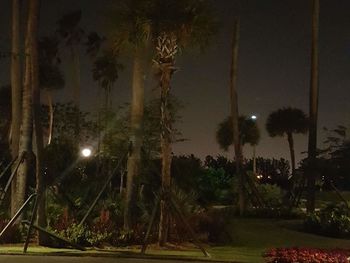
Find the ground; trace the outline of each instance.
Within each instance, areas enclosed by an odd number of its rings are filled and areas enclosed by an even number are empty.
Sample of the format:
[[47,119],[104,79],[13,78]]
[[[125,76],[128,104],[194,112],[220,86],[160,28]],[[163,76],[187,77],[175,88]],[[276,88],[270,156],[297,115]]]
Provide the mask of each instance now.
[[[311,234],[301,232],[299,229],[301,222],[300,220],[284,220],[262,219],[254,219],[247,218],[243,219],[233,219],[228,228],[228,232],[232,239],[231,244],[223,246],[211,246],[207,248],[212,257],[210,260],[219,260],[235,262],[254,263],[264,262],[262,255],[267,249],[275,247],[296,247],[339,248],[350,248],[350,240],[339,239],[323,237]],[[98,251],[94,250],[89,250],[86,252],[82,252],[71,250],[60,250],[35,247],[31,246],[28,251],[32,254],[59,255],[67,254],[78,256],[82,255],[87,256],[91,255],[96,256],[107,256],[106,260],[101,260],[105,263],[108,263],[109,257],[114,256],[118,257],[118,262],[124,262],[120,257],[139,256],[139,252],[136,248]],[[180,259],[189,258],[193,260],[206,260],[198,249],[191,248],[181,250],[167,250],[151,249],[146,252],[149,257],[161,259]],[[21,246],[8,247],[3,245],[0,249],[0,253],[21,253]],[[9,261],[8,257],[4,258],[0,255],[0,262],[16,262],[20,263],[22,261]],[[84,258],[84,262],[100,262],[98,261],[90,261],[90,258]],[[52,262],[66,262],[64,261],[55,261],[57,257],[54,257]],[[145,262],[151,262],[151,258],[147,258]],[[71,258],[69,262],[78,262]]]
[[[89,263],[116,263],[116,258],[86,257],[83,258],[79,257],[69,257],[49,256],[45,257],[39,256],[0,256],[0,263],[58,263],[76,263],[80,262]],[[181,263],[188,262],[197,263],[194,261],[172,260],[162,260],[140,259],[135,259],[128,258],[124,259],[118,259],[117,262],[119,263]]]

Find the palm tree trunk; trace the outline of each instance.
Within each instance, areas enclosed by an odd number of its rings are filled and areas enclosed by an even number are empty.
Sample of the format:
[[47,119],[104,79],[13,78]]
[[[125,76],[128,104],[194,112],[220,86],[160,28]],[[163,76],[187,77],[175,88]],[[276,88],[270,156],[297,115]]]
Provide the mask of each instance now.
[[171,133],[172,129],[171,124],[170,114],[168,105],[168,101],[170,89],[170,83],[172,72],[170,67],[165,66],[162,72],[161,81],[161,120],[162,124],[161,139],[162,166],[162,172],[161,170],[162,180],[162,192],[165,196],[162,199],[160,203],[160,212],[159,235],[159,245],[163,246],[166,243],[169,223],[168,202],[168,194],[170,190],[171,180],[171,164],[172,160]]
[[48,90],[46,91],[47,95],[47,100],[49,111],[49,127],[48,134],[47,145],[50,145],[52,140],[53,134],[53,130],[54,114],[54,110],[53,106],[52,95],[50,90]]
[[291,132],[289,132],[288,131],[287,136],[289,147],[291,159],[292,172],[292,176],[296,175],[295,174],[295,158],[294,143],[293,136]]
[[310,100],[309,111],[309,130],[308,153],[308,164],[309,162],[307,186],[308,191],[307,204],[306,204],[308,212],[313,212],[315,208],[315,182],[316,178],[315,163],[317,155],[317,127],[318,105],[318,90],[319,82],[318,67],[319,63],[318,54],[319,23],[319,11],[320,7],[319,0],[313,0],[312,32],[311,62],[310,94],[309,96]]
[[80,59],[79,50],[77,46],[73,46],[72,49],[72,54],[74,69],[74,77],[73,75],[74,80],[72,81],[74,81],[73,86],[74,84],[73,93],[73,97],[75,106],[79,109],[80,109],[80,94],[81,78],[80,73],[81,75],[80,68]]
[[133,69],[132,92],[131,119],[131,127],[130,150],[127,163],[126,193],[125,201],[124,218],[124,230],[129,231],[132,225],[132,211],[134,195],[134,178],[139,175],[140,169],[141,157],[142,135],[142,124],[144,108],[144,93],[143,66],[141,52],[139,51],[135,53]]
[[[12,43],[11,66],[11,81],[12,103],[11,133],[11,140],[10,142],[12,159],[16,158],[19,153],[19,143],[21,120],[21,101],[22,93],[21,76],[20,43],[20,0],[12,0]],[[16,201],[16,178],[14,178],[11,187],[11,217],[16,213],[15,205]]]
[[[31,0],[30,7],[30,13],[29,18],[32,22],[31,37],[31,83],[33,95],[33,112],[34,126],[36,146],[36,191],[38,194],[38,202],[37,221],[39,226],[45,229],[47,225],[46,218],[46,203],[44,191],[44,180],[43,175],[44,175],[42,159],[43,161],[43,151],[44,147],[43,140],[43,133],[40,118],[41,107],[40,98],[39,76],[38,53],[38,43],[37,45],[38,32],[39,16],[40,0]],[[38,234],[38,245],[44,245],[48,243],[48,237],[43,233],[39,231]]]
[[79,48],[75,45],[73,45],[72,48],[71,52],[73,63],[73,99],[74,105],[77,109],[77,113],[75,122],[75,138],[79,143],[80,139],[80,94],[81,84],[80,59]]
[[160,79],[159,83],[160,89],[160,97],[161,103],[160,107],[161,115],[161,136],[160,140],[161,146],[162,161],[161,182],[162,182],[161,189],[160,214],[159,231],[158,240],[160,246],[164,246],[167,241],[169,224],[169,204],[171,181],[171,173],[172,151],[171,143],[172,129],[171,115],[169,107],[170,85],[172,76],[176,70],[174,66],[175,62],[175,56],[177,52],[177,41],[176,37],[165,34],[158,38],[158,47],[157,45],[158,55],[157,65],[159,68],[159,73]]
[[33,108],[32,79],[32,72],[31,68],[32,64],[32,52],[33,30],[35,31],[34,27],[36,26],[35,21],[35,8],[36,2],[31,0],[29,7],[29,13],[27,26],[27,30],[25,42],[25,71],[23,91],[22,108],[23,111],[22,118],[20,140],[19,151],[20,155],[25,154],[25,159],[19,167],[17,175],[16,186],[16,198],[14,206],[14,211],[17,211],[24,202],[26,194],[27,180],[28,175],[34,159],[32,148],[33,122]]
[[242,146],[239,133],[239,122],[238,124],[239,117],[238,104],[237,87],[236,89],[237,83],[238,57],[239,44],[240,32],[240,21],[238,17],[234,24],[234,28],[232,44],[232,53],[231,76],[230,94],[231,102],[231,112],[233,132],[233,141],[235,154],[236,164],[236,174],[239,178],[239,209],[240,215],[243,215],[246,207],[244,186],[245,184],[245,177],[244,173],[242,169],[243,156],[242,151]]

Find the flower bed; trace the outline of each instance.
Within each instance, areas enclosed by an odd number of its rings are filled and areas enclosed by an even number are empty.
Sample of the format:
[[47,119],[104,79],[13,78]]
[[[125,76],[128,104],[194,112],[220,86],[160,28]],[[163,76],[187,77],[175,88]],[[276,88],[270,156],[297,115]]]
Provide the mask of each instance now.
[[329,250],[331,249],[322,249],[300,248],[275,248],[267,251],[263,256],[267,263],[349,263],[350,250],[335,249]]

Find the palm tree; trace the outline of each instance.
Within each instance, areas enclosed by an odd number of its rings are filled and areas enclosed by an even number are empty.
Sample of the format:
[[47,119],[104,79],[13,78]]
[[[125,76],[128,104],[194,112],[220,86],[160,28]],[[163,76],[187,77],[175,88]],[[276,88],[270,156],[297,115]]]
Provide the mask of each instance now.
[[310,117],[309,128],[308,155],[308,161],[309,165],[308,174],[307,187],[308,191],[307,204],[307,212],[313,212],[315,208],[315,180],[316,176],[315,173],[314,164],[316,160],[317,154],[317,127],[318,105],[318,92],[319,80],[318,67],[319,63],[318,52],[319,25],[319,20],[320,4],[319,0],[313,0],[312,31],[311,63],[310,91],[310,98],[309,113]]
[[133,58],[132,81],[132,96],[130,126],[130,144],[127,165],[127,172],[126,191],[124,211],[124,230],[129,231],[132,224],[132,214],[134,186],[134,178],[139,175],[141,162],[142,132],[142,127],[144,107],[144,71],[146,63],[146,58],[148,53],[148,45],[150,38],[150,26],[147,14],[150,4],[150,0],[129,0],[127,1],[119,1],[117,7],[113,12],[113,18],[112,22],[113,28],[113,40],[114,48],[117,54],[121,50],[126,50],[130,52]]
[[292,170],[292,175],[295,175],[295,155],[293,134],[305,134],[308,130],[308,119],[306,115],[302,110],[294,108],[289,107],[285,108],[279,109],[271,113],[268,118],[266,122],[266,128],[270,136],[273,137],[279,136],[282,137],[287,134],[287,138],[289,146],[291,162]]
[[244,214],[246,204],[245,199],[245,193],[244,189],[245,181],[245,175],[243,171],[242,172],[243,162],[242,143],[239,132],[239,110],[237,90],[238,61],[238,55],[240,35],[240,19],[236,18],[234,22],[232,41],[232,53],[230,81],[230,97],[231,111],[232,131],[232,135],[234,147],[236,163],[236,172],[239,178],[238,182],[239,182],[238,188],[239,194],[239,201],[238,199],[240,215]]
[[[248,143],[253,146],[258,144],[260,139],[260,132],[258,127],[255,121],[250,118],[243,116],[239,116],[239,133],[241,141],[241,145],[243,146]],[[233,145],[233,137],[232,118],[227,116],[220,124],[219,122],[218,128],[216,132],[216,140],[219,145],[223,150],[227,151],[230,146]]]
[[105,50],[101,56],[97,57],[94,63],[92,71],[94,80],[99,83],[100,87],[105,91],[105,106],[106,108],[111,106],[111,89],[117,80],[119,76],[119,71],[123,69],[122,65],[118,62],[116,57],[114,53],[109,50]]
[[[11,129],[11,140],[10,142],[12,159],[16,158],[19,153],[19,143],[21,120],[21,104],[22,98],[21,72],[20,49],[20,0],[12,0],[12,43],[11,66],[11,76],[12,106]],[[15,199],[16,195],[16,178],[12,181],[11,190],[11,216],[13,216],[16,211]]]
[[33,100],[32,85],[35,84],[37,71],[35,73],[36,67],[35,61],[37,58],[35,48],[35,41],[37,30],[39,5],[38,0],[32,0],[29,5],[27,28],[25,43],[25,70],[23,91],[22,100],[22,112],[23,110],[20,136],[19,151],[19,155],[24,155],[24,160],[19,167],[17,175],[16,186],[16,195],[14,205],[14,210],[17,211],[24,202],[26,194],[27,180],[30,168],[34,160],[34,156],[32,147],[33,125]]
[[158,81],[160,89],[161,105],[160,109],[161,113],[161,143],[162,165],[162,187],[163,197],[161,201],[161,207],[159,229],[159,244],[164,245],[167,240],[167,233],[169,218],[167,210],[167,199],[163,196],[170,191],[171,181],[171,155],[172,129],[171,125],[168,99],[170,94],[170,84],[172,76],[176,70],[175,63],[175,58],[180,48],[190,45],[198,46],[203,49],[209,41],[214,32],[214,25],[208,4],[204,1],[178,0],[168,0],[170,1],[154,0],[152,10],[150,15],[150,19],[153,37],[155,35],[155,46],[156,54],[154,62],[157,71]]
[[73,96],[75,105],[79,110],[80,106],[80,60],[79,47],[82,42],[85,33],[83,29],[79,25],[81,20],[82,14],[81,10],[76,10],[64,15],[58,22],[58,28],[57,32],[60,36],[64,42],[65,46],[67,46],[70,50],[71,56],[73,63],[73,68],[74,72],[73,75],[74,79],[73,88]]
[[59,67],[60,59],[59,60],[58,47],[59,43],[57,37],[42,37],[38,43],[39,47],[39,77],[40,88],[45,91],[49,110],[49,124],[47,144],[49,145],[51,142],[53,134],[54,108],[53,106],[52,91],[63,88],[65,84],[65,82],[63,74]]
[[[35,140],[36,150],[35,148],[36,158],[36,189],[38,201],[37,220],[39,226],[45,229],[47,225],[46,216],[46,203],[44,191],[45,186],[44,179],[43,154],[44,145],[43,142],[43,134],[41,120],[40,116],[41,114],[40,89],[39,66],[38,32],[39,26],[39,16],[40,0],[32,0],[29,6],[28,26],[29,42],[30,47],[29,51],[30,67],[30,86],[32,90],[33,118]],[[38,245],[46,245],[48,241],[48,236],[38,230]]]
[[[100,56],[95,59],[92,70],[93,76],[94,81],[98,82],[100,86],[104,91],[104,103],[102,104],[100,97],[100,89],[98,95],[99,102],[98,121],[98,129],[99,133],[98,138],[98,152],[100,152],[101,146],[101,141],[104,141],[102,137],[102,126],[105,130],[104,137],[110,137],[111,133],[110,129],[111,125],[108,125],[108,117],[111,112],[112,102],[111,90],[113,86],[117,80],[119,76],[119,71],[123,69],[122,65],[118,63],[118,61],[113,51],[109,50],[104,50]],[[102,159],[98,158],[98,167],[100,167]],[[104,121],[104,125],[102,125],[101,116]],[[102,170],[104,166],[110,166],[108,165],[102,165]],[[102,163],[105,164],[105,162]]]

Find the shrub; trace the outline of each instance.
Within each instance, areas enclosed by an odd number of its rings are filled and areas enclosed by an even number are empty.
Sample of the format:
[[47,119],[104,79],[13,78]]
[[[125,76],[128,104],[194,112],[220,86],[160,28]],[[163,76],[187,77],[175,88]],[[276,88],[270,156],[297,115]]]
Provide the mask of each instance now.
[[[215,209],[213,208],[207,211],[201,213],[191,220],[192,225],[196,226],[195,229],[197,233],[202,233],[206,234],[208,241],[218,244],[226,244],[232,242],[232,237],[228,233],[227,229],[229,221],[235,214],[235,209],[232,207],[226,207],[224,208]],[[194,222],[195,219],[198,222]]]
[[258,184],[257,187],[257,189],[261,197],[269,207],[277,207],[281,206],[282,195],[281,194],[281,189],[280,187],[276,185],[264,184]]
[[349,211],[346,205],[342,203],[343,204],[330,204],[318,211],[308,215],[307,216],[304,221],[304,229],[309,232],[334,237],[350,238],[350,220]]
[[266,263],[297,263],[295,262],[302,263],[349,263],[348,258],[350,254],[349,250],[334,249],[332,250],[319,249],[305,248],[276,248],[268,250],[263,256]]

